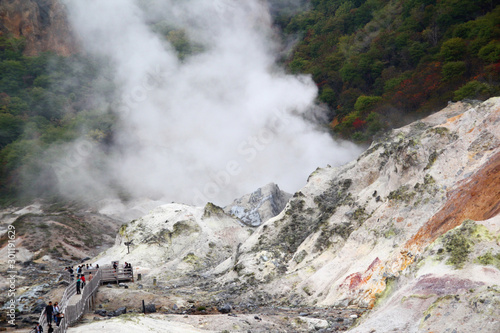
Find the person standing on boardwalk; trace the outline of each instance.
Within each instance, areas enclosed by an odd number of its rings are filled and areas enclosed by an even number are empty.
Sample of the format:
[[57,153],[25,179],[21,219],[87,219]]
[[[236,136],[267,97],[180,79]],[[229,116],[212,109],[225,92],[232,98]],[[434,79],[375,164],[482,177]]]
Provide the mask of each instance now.
[[57,326],[58,324],[58,314],[60,313],[60,309],[58,303],[59,302],[55,302],[53,308],[53,314],[54,322],[55,322]]
[[82,286],[81,284],[82,290],[84,286],[85,288],[86,282],[85,276],[83,273],[81,277],[82,282]]
[[76,283],[76,294],[81,294],[81,285],[82,281],[79,275],[78,276]]
[[43,328],[41,324],[40,326],[40,323],[37,323],[36,327],[34,329],[36,333],[41,333],[43,332]]
[[45,311],[47,319],[47,323],[50,325],[51,324],[53,319],[53,315],[54,311],[53,310],[53,306],[51,301],[50,300],[48,304],[45,308]]
[[62,312],[58,312],[60,313],[57,316],[57,321],[56,325],[59,326],[61,322],[64,318],[64,314]]

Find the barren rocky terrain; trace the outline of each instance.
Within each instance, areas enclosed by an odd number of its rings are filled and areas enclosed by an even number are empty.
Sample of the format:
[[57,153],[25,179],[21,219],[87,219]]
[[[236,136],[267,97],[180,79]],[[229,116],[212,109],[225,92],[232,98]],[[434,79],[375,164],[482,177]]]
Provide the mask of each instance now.
[[[19,270],[23,287],[18,290],[20,304],[26,299],[19,316],[29,322],[43,301],[57,297],[64,286],[57,269],[89,256],[86,262],[106,264],[114,260],[132,262],[135,276],[141,273],[141,280],[121,286],[101,286],[95,309],[72,332],[152,331],[193,332],[306,332],[311,331],[330,332],[348,330],[355,332],[466,332],[476,330],[493,333],[500,331],[500,215],[500,97],[482,103],[455,103],[440,112],[381,137],[355,161],[338,168],[319,168],[309,176],[307,185],[291,197],[283,211],[258,225],[242,221],[240,215],[209,203],[202,208],[172,203],[159,206],[123,223],[99,212],[67,208],[57,211],[34,205],[23,210],[4,213],[2,226],[13,223],[18,227]],[[140,314],[142,299],[156,310],[153,314]],[[263,210],[258,214],[263,217],[274,205],[255,200]],[[114,316],[120,307],[127,307],[126,315]],[[253,208],[241,202],[237,204],[250,213]],[[129,251],[123,242],[132,242]]]

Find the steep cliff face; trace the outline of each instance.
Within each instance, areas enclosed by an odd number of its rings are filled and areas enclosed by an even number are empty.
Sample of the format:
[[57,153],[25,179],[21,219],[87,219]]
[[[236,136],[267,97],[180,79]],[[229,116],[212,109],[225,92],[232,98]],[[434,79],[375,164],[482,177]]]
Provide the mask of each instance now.
[[75,41],[68,23],[64,5],[58,0],[8,0],[0,2],[0,35],[7,37],[25,38],[25,46],[24,51],[25,55],[32,56],[44,51],[52,51],[66,56],[76,52],[77,48]]

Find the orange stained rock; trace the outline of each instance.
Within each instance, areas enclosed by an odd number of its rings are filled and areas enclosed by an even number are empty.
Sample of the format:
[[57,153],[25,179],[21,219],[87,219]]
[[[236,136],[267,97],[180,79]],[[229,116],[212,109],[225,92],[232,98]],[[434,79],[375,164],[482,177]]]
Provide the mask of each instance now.
[[362,281],[362,275],[360,272],[356,272],[346,277],[344,284],[348,285],[349,290],[357,288],[361,283]]
[[[0,36],[12,36],[16,38],[24,37],[25,48],[23,54],[29,56],[34,56],[44,52],[51,51],[64,56],[68,56],[78,52],[78,47],[70,26],[67,21],[63,4],[57,0],[44,0],[42,5],[37,4],[38,1],[14,0],[8,1],[0,1]],[[46,20],[41,17],[47,14],[50,18]]]
[[385,268],[381,260],[377,257],[369,266],[364,273],[358,272],[351,274],[345,278],[344,282],[339,287],[339,289],[343,289],[345,293],[350,294],[360,292],[358,300],[362,299],[364,303],[368,304],[369,309],[375,305],[376,294],[382,293],[385,288],[385,278],[376,279],[372,279],[372,277],[381,277]]
[[[411,254],[407,252],[405,252],[398,256],[389,266],[384,266],[382,262],[378,265],[378,273],[374,276],[379,276],[381,280],[375,281],[370,281],[370,284],[367,286],[365,300],[368,304],[369,308],[373,308],[378,294],[381,294],[385,290],[386,286],[386,277],[383,276],[385,272],[393,274],[403,270],[410,265],[414,261],[414,257],[409,255]],[[362,284],[367,285],[368,283],[368,279]],[[375,274],[370,274],[369,277],[370,278]]]
[[[500,150],[480,169],[470,177],[460,182],[456,188],[448,192],[446,202],[439,212],[423,225],[417,232],[404,246],[401,254],[388,263],[385,271],[393,274],[402,271],[414,262],[414,255],[421,252],[423,248],[448,231],[458,226],[466,219],[479,220],[485,220],[493,217],[500,213]],[[383,285],[376,283],[367,287],[368,298],[372,307],[376,298],[376,294],[382,292],[385,287],[385,278],[383,278]],[[365,273],[360,281],[356,283],[356,288],[367,284],[374,272],[374,261],[367,271],[371,274]],[[385,268],[382,264],[377,263],[380,269]],[[384,276],[381,271],[379,276]]]
[[[364,301],[371,309],[374,305],[377,295],[383,292],[386,287],[386,273],[396,275],[413,263],[417,254],[422,252],[424,248],[440,236],[463,223],[465,219],[480,220],[486,220],[500,214],[500,150],[490,157],[489,161],[478,170],[470,177],[458,183],[452,190],[447,193],[447,200],[441,209],[419,229],[415,235],[404,245],[400,254],[383,264],[377,257],[363,274],[359,272],[349,275],[338,288],[342,289],[348,288],[349,295],[357,291],[357,302]],[[458,120],[462,115],[447,119],[452,122]],[[401,222],[399,216],[396,221]],[[493,112],[498,113],[500,109]]]
[[462,117],[463,115],[463,113],[458,115],[447,119],[447,123],[452,123],[456,121]]
[[[437,213],[419,229],[415,235],[405,244],[400,255],[395,258],[387,264],[387,271],[394,274],[405,269],[414,262],[414,255],[421,252],[423,248],[448,231],[458,226],[466,219],[479,220],[485,220],[495,216],[500,213],[500,151],[493,155],[485,165],[469,178],[464,180],[453,190],[447,194],[448,200],[438,213]],[[372,290],[372,297],[375,297],[375,290]]]
[[405,249],[421,249],[448,231],[458,226],[466,219],[479,220],[485,220],[495,216],[500,213],[500,151],[493,155],[490,159],[484,166],[467,179],[460,182],[457,187],[447,194],[447,201],[440,211],[421,227],[418,231],[404,246]]

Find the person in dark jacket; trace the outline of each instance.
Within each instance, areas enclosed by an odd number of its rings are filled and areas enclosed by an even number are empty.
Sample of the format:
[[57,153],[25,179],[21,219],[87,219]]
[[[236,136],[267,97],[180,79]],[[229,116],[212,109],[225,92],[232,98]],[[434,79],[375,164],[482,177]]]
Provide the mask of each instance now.
[[82,281],[79,275],[78,276],[76,283],[76,294],[81,294],[81,285]]
[[36,333],[41,333],[43,332],[43,328],[41,324],[40,326],[40,323],[37,323],[36,327],[34,329]]
[[47,323],[50,325],[52,323],[53,317],[53,306],[51,301],[50,300],[48,304],[45,308],[45,312],[47,319]]

